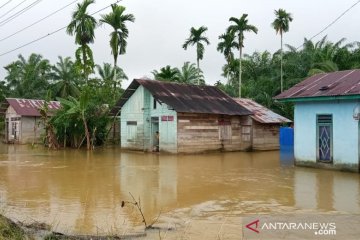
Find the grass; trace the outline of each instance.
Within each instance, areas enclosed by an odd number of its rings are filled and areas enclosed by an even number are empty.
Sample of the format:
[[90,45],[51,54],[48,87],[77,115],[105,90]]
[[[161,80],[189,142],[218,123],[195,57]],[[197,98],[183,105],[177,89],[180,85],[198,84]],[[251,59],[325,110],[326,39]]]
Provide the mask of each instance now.
[[26,235],[25,233],[17,224],[10,220],[0,215],[0,240],[21,240],[26,239]]

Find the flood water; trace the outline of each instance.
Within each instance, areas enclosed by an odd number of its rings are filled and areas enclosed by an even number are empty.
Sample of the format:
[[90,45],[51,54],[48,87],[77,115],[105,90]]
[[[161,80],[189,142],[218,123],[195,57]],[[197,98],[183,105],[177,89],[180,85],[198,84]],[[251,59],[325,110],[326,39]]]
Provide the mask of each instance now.
[[[227,216],[236,230],[236,217],[248,214],[313,212],[312,213],[328,212],[360,214],[360,174],[294,167],[288,158],[280,159],[280,151],[245,153],[240,152],[226,153],[215,153],[192,155],[172,155],[122,151],[117,147],[97,149],[93,153],[80,150],[69,150],[49,151],[40,147],[0,145],[0,208],[2,213],[14,219],[27,222],[38,221],[50,224],[54,230],[69,233],[93,234],[112,233],[117,234],[142,224],[138,213],[127,204],[121,209],[121,200],[131,201],[130,193],[140,201],[145,217],[149,222],[160,214],[159,224],[177,223],[191,221],[195,222],[200,226],[204,223],[210,225]],[[199,231],[192,239],[203,239]]]

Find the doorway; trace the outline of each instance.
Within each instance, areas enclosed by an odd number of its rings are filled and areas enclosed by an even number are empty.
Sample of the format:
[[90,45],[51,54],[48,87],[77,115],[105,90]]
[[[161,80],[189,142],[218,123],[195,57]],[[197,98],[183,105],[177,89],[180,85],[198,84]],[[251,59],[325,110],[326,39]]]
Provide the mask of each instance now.
[[159,117],[151,117],[151,143],[152,151],[157,152],[158,152],[160,148],[160,144],[159,121]]

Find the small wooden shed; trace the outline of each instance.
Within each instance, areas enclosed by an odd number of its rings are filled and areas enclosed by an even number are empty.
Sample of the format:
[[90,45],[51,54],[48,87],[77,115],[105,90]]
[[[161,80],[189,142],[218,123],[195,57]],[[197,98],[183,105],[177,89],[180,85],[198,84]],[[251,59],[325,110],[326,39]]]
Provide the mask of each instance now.
[[[1,105],[0,112],[5,118],[4,136],[3,141],[6,143],[16,143],[20,144],[40,142],[41,138],[41,134],[45,132],[41,122],[41,116],[38,110],[40,108],[44,105],[45,101],[43,100],[26,99],[10,98],[6,98],[5,101]],[[60,102],[56,101],[50,101],[48,106],[50,114],[59,109],[60,107]]]
[[121,146],[122,148],[146,151],[160,150],[175,153],[186,153],[210,151],[232,151],[245,150],[251,148],[250,139],[247,133],[243,129],[247,117],[251,112],[237,104],[233,99],[217,88],[213,86],[200,86],[166,82],[151,80],[135,79],[129,86],[121,97],[113,111],[117,112],[121,109],[120,123],[121,125]]
[[233,98],[239,105],[248,110],[252,113],[247,120],[247,127],[246,131],[250,133],[251,141],[253,150],[277,150],[280,148],[279,139],[280,126],[285,123],[290,123],[290,120],[276,113],[254,101],[250,99],[242,98]]

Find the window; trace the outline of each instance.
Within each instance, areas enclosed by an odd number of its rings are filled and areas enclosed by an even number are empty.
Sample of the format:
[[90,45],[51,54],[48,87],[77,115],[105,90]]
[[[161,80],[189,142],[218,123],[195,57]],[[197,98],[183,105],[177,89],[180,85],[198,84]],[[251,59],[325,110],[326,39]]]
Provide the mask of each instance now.
[[333,148],[332,143],[333,145],[332,126],[332,115],[328,114],[325,114],[321,115],[317,115],[317,160],[321,162],[332,163],[332,152]]
[[153,98],[153,109],[156,109],[157,107],[157,102],[155,98]]
[[137,122],[135,121],[127,121],[127,141],[131,142],[135,142],[136,138],[137,124]]

